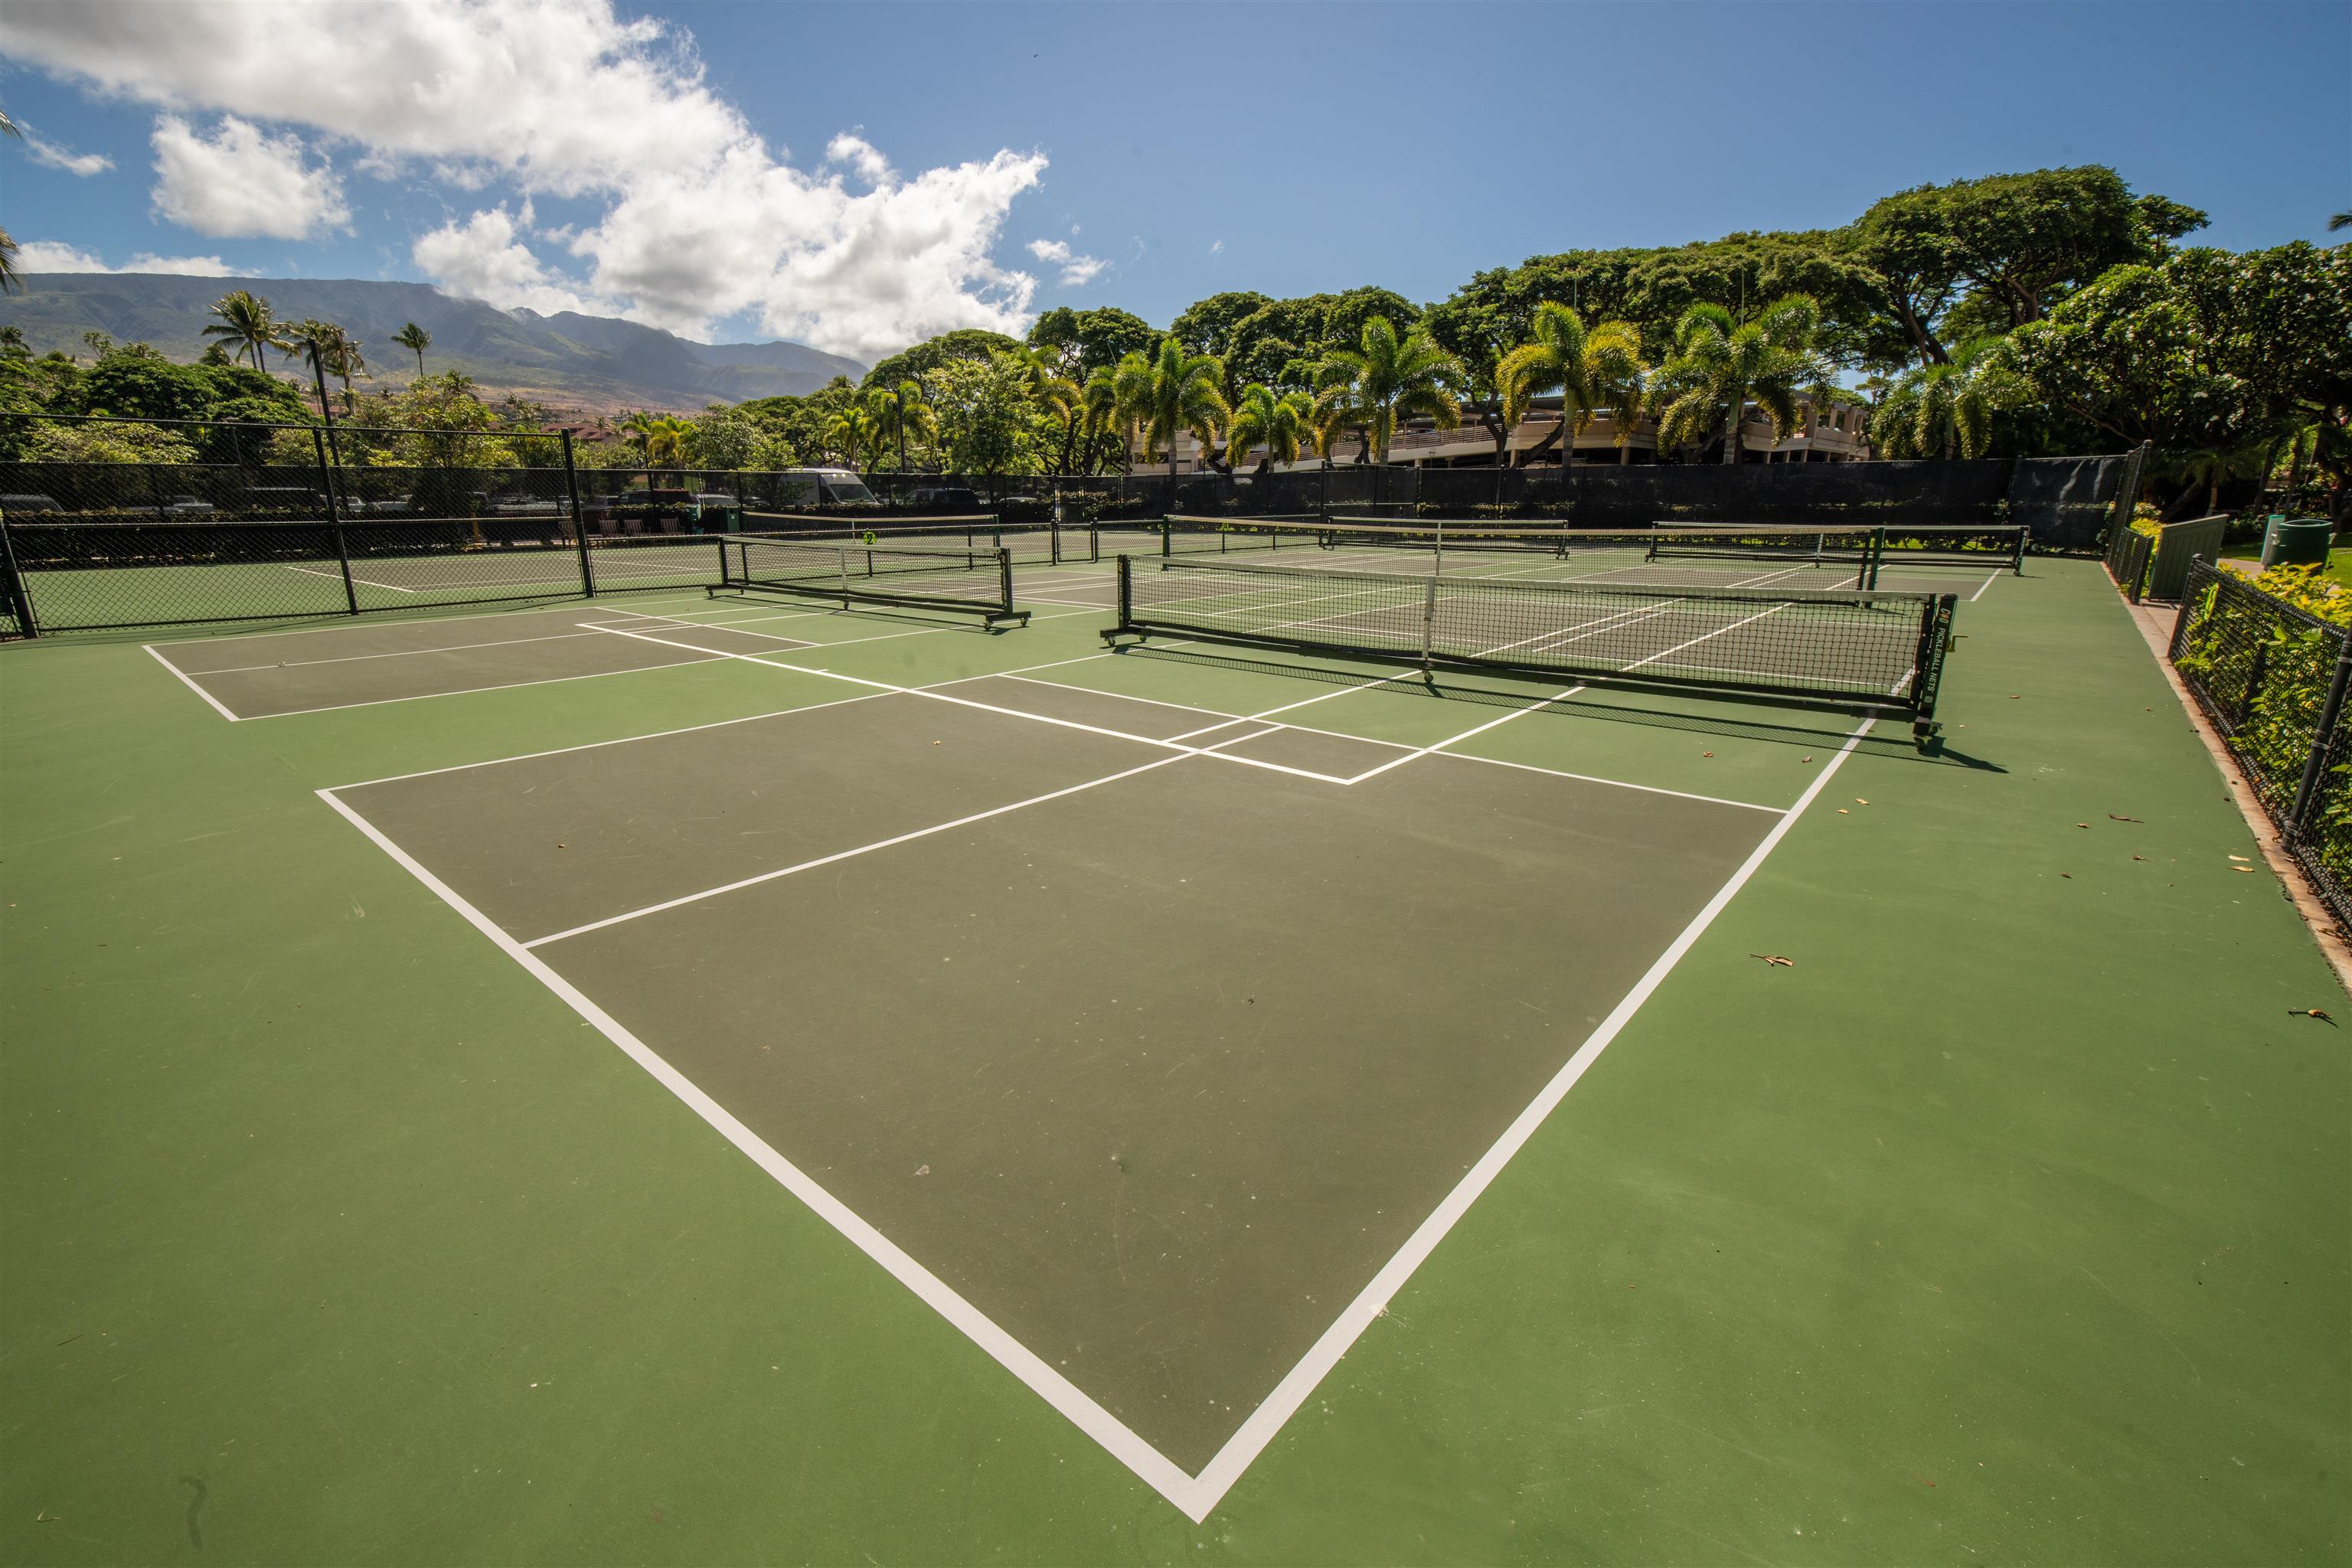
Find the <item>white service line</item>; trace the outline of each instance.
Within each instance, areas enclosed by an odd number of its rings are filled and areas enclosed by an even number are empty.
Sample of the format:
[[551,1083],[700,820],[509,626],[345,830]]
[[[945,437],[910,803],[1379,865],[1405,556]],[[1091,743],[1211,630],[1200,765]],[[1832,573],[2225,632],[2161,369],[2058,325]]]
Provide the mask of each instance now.
[[1133,1473],[1198,1523],[1215,1503],[1189,1475],[766,1142],[540,958],[521,946],[329,790],[320,790],[320,798],[623,1052],[774,1180]]
[[1171,1500],[1197,1522],[1205,1517],[1374,1321],[1384,1315],[1392,1299],[1639,1010],[1769,856],[1846,760],[1874,721],[1865,719],[1798,800],[1768,832],[1750,855],[1532,1101],[1463,1178],[1192,1482],[1189,1500]]
[[360,656],[341,656],[327,658],[289,660],[239,667],[223,667],[203,670],[203,676],[250,672],[262,669],[304,668],[320,665],[383,659],[593,637],[599,628],[585,623],[576,623],[582,629],[535,637],[402,649]]
[[229,710],[186,673],[183,671],[152,645],[141,645],[148,653],[223,717],[232,722],[244,721],[242,717]]
[[[767,656],[728,652],[716,657],[750,662],[798,673],[815,675],[897,693],[905,694],[1194,755],[1213,756],[1219,760],[1333,784],[1344,783],[1336,776],[1249,757],[1222,753],[1213,747],[1185,747],[1175,742],[949,695],[935,688],[912,687],[787,663]],[[614,628],[609,634],[681,649],[693,646],[642,633]]]
[[[351,583],[376,587],[414,595],[420,589],[384,583],[353,574],[348,579]],[[287,570],[329,579],[340,583],[345,581],[342,572],[329,572],[309,567],[288,565]],[[464,586],[482,586],[487,584],[460,584]]]
[[677,668],[719,661],[730,656],[709,654],[705,657],[624,668],[450,690],[421,693],[248,716],[249,721],[261,721],[432,700],[447,697],[520,689]]
[[1178,752],[1117,773],[919,829],[635,909],[521,942],[524,949],[535,949],[580,935],[703,901],[717,897],[931,836],[1091,789],[1185,760],[1185,753]]

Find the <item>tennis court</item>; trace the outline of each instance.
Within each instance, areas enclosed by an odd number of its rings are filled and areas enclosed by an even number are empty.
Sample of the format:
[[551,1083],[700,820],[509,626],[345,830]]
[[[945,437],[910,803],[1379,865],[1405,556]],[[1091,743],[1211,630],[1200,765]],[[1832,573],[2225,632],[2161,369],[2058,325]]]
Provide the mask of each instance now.
[[[19,1259],[10,1406],[42,1444],[10,1468],[14,1559],[391,1557],[1161,1561],[2326,1557],[2340,1512],[2343,1125],[2352,1082],[2319,1007],[2334,984],[2214,788],[2210,767],[2094,562],[1879,563],[1875,591],[1818,543],[1628,561],[1492,539],[1475,548],[1339,536],[1246,548],[1164,522],[1019,559],[1001,536],[700,541],[698,578],[586,600],[9,652],[10,1036],[75,1047],[13,1059],[8,1234]],[[2188,992],[2151,985],[2148,957],[2210,977]]]

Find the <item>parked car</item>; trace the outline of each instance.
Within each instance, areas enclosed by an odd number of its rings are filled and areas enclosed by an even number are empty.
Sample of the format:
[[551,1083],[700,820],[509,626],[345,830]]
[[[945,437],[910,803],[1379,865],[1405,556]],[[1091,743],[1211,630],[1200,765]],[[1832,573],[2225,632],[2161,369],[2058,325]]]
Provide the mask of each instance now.
[[192,496],[183,495],[172,499],[163,510],[173,515],[195,517],[214,516],[217,509],[211,503]]
[[968,487],[927,487],[915,489],[907,495],[906,503],[911,510],[940,513],[976,513],[985,510],[978,492]]
[[67,510],[52,498],[44,494],[25,493],[21,494],[0,494],[0,513],[16,514],[24,513],[61,512]]

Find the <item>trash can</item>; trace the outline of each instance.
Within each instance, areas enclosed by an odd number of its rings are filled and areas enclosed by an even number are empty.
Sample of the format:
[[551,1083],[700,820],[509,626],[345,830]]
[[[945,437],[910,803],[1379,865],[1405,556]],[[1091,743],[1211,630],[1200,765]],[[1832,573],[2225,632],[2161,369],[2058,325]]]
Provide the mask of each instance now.
[[2325,518],[2302,518],[2290,520],[2273,519],[2266,531],[2263,564],[2324,565],[2327,562],[2333,536],[2333,523]]

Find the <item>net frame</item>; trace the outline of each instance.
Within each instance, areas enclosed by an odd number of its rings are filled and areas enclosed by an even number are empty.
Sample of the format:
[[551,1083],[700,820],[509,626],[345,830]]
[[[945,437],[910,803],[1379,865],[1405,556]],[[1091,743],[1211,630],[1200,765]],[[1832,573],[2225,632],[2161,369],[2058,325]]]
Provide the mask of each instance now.
[[949,545],[959,540],[965,548],[1002,548],[1012,552],[1016,561],[1061,563],[1064,558],[1060,530],[1051,521],[1007,523],[999,513],[963,513],[920,516],[892,514],[868,519],[855,516],[746,510],[741,531],[774,537],[861,543],[869,532],[879,545]]
[[[840,601],[845,609],[869,605],[978,616],[989,630],[1028,624],[1031,613],[1013,606],[1011,552],[1002,546],[965,550],[856,543],[791,538],[721,538],[721,581],[709,589],[713,597],[720,591],[767,592]],[[962,583],[966,592],[929,591],[910,584],[925,580]]]
[[[1118,624],[1099,634],[1114,648],[1164,636],[1414,665],[1427,673],[1442,667],[1652,685],[1906,715],[1923,748],[1937,733],[1935,712],[1958,595],[1889,591],[1659,586],[1370,573],[1259,563],[1119,557],[1118,570]],[[1740,668],[1655,661],[1786,611],[1800,611],[1775,627],[1798,630],[1788,647],[1815,656],[1815,668]],[[1612,658],[1570,646],[1595,637],[1613,639],[1648,625],[1677,628],[1677,613],[1703,626],[1706,616],[1727,617],[1721,625],[1635,658]],[[1244,624],[1236,609],[1196,606],[1253,594],[1286,596],[1274,610],[1337,604],[1350,605],[1263,625]],[[1482,600],[1495,616],[1479,635],[1535,626],[1549,629],[1481,648],[1454,643],[1465,603]],[[1191,577],[1173,593],[1137,595],[1138,572],[1150,578]],[[1356,636],[1328,623],[1357,616]],[[1439,635],[1441,604],[1446,607],[1446,637]],[[1853,668],[1834,668],[1842,652]]]

